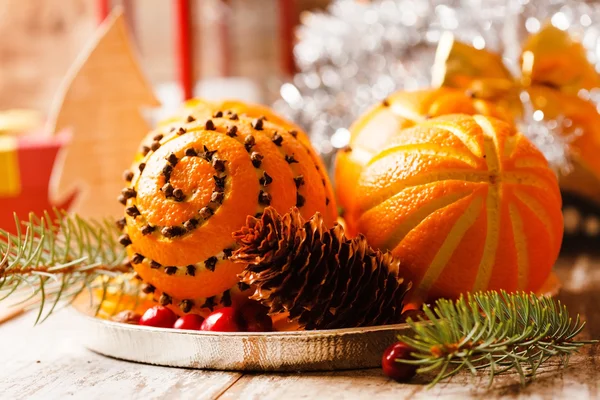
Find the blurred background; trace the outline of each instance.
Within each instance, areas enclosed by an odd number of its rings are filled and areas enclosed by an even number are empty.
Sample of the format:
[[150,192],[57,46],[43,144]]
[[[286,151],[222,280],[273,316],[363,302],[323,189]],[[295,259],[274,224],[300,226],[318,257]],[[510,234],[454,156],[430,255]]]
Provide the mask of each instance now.
[[[85,190],[93,194],[110,193],[97,201],[112,204],[121,184],[120,171],[128,167],[137,144],[156,120],[174,111],[184,99],[196,96],[212,99],[236,98],[269,105],[307,130],[318,153],[331,165],[337,151],[349,145],[351,124],[360,114],[395,91],[430,87],[435,54],[442,35],[449,32],[475,50],[485,50],[510,73],[506,83],[511,87],[520,81],[522,44],[548,26],[569,33],[569,49],[577,51],[581,59],[556,50],[556,40],[545,38],[540,47],[550,55],[547,59],[564,76],[590,70],[596,83],[600,78],[600,2],[566,0],[210,0],[0,0],[0,95],[0,228],[13,226],[13,210],[22,215],[56,206],[69,208],[71,197]],[[111,120],[97,111],[98,104],[113,106],[128,102],[117,92],[118,102],[99,98],[108,95],[105,82],[128,83],[131,75],[112,69],[112,62],[105,63],[101,83],[93,95],[86,84],[88,112],[86,124],[78,126],[75,121],[43,129],[68,71],[95,36],[103,20],[117,7],[124,11],[124,19],[142,69],[151,86],[147,88],[162,106],[144,114],[150,124],[140,122],[124,136],[123,114],[113,109],[117,128],[100,125]],[[557,114],[519,98],[526,112],[517,122],[521,130],[541,149],[557,172],[571,172],[570,141],[591,136],[600,150],[600,84],[587,85],[576,93],[580,100],[597,110],[583,116],[563,115],[564,104],[555,101]],[[595,189],[596,193],[572,200],[565,196],[566,230],[580,242],[582,237],[596,242],[600,236],[600,165],[592,178],[578,186]],[[87,161],[104,162],[103,167],[90,166],[88,176],[61,177],[70,184],[55,184],[65,165],[82,165],[74,157],[80,154]],[[60,134],[72,127],[73,138],[63,141]],[[488,56],[474,53],[474,66]],[[97,189],[109,181],[117,190]],[[127,135],[131,139],[130,150],[122,141]],[[151,97],[142,106],[156,104]],[[90,157],[92,149],[102,156]],[[109,163],[119,173],[106,169]],[[5,111],[18,108],[17,114]],[[118,148],[124,156],[115,154]]]
[[306,10],[326,10],[329,0],[56,0],[41,1],[1,0],[0,5],[0,35],[6,39],[0,42],[0,228],[15,231],[14,215],[27,219],[30,212],[40,213],[55,207],[94,217],[116,215],[121,212],[116,197],[122,188],[122,171],[128,168],[141,140],[157,122],[175,112],[184,100],[195,96],[215,100],[233,98],[271,105],[278,97],[281,84],[291,80],[296,70],[293,52],[295,29]]
[[[0,41],[0,109],[15,108],[28,108],[46,112],[58,87],[69,67],[106,14],[108,8],[119,6],[124,8],[128,26],[136,44],[144,71],[154,87],[160,100],[177,101],[179,86],[175,83],[179,80],[176,39],[177,1],[151,0],[49,0],[41,1],[1,0],[0,5],[0,34],[5,40]],[[189,4],[189,12],[193,81],[216,79],[231,76],[244,78],[242,96],[264,102],[268,84],[278,85],[280,79],[290,73],[291,48],[286,35],[291,33],[290,24],[295,24],[304,10],[325,8],[329,0],[191,0]]]

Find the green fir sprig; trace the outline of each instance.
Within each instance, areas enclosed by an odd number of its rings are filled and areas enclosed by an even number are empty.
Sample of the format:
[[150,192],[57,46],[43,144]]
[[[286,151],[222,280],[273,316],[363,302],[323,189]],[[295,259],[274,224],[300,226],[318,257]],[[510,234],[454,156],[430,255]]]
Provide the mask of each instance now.
[[[488,371],[490,386],[496,375],[515,370],[524,384],[528,378],[534,377],[540,366],[553,357],[559,358],[563,366],[567,364],[569,357],[583,345],[598,342],[594,340],[577,340],[576,336],[581,332],[585,324],[579,317],[571,318],[565,306],[549,298],[523,293],[511,294],[491,291],[464,296],[457,300],[438,300],[433,307],[424,307],[425,319],[407,321],[414,333],[409,336],[400,336],[400,340],[413,348],[413,360],[397,360],[401,362],[417,365],[419,373],[438,371],[431,385],[451,377],[464,369],[476,374],[480,369]],[[112,222],[88,220],[59,211],[38,216],[32,214],[27,222],[22,222],[15,218],[17,230],[16,236],[0,230],[0,301],[10,298],[23,298],[23,293],[28,292],[24,301],[37,298],[38,312],[36,323],[44,320],[54,311],[58,304],[71,302],[85,290],[101,289],[97,306],[99,310],[109,291],[117,293],[117,304],[121,295],[139,293],[139,286],[127,277],[131,270],[126,253],[118,243],[119,230]]]
[[401,336],[400,340],[414,349],[413,360],[397,360],[401,362],[418,366],[417,373],[437,372],[431,386],[466,369],[473,374],[485,369],[489,375],[489,385],[493,383],[494,377],[505,372],[517,372],[523,385],[537,374],[538,368],[552,357],[556,357],[561,361],[560,366],[566,366],[570,356],[585,344],[597,343],[597,340],[577,340],[576,336],[581,332],[585,324],[578,316],[573,319],[569,314],[565,305],[548,297],[539,297],[534,294],[488,291],[469,294],[455,301],[442,299],[437,301],[433,307],[424,307],[425,319],[407,321],[414,334]]
[[36,324],[46,319],[60,303],[70,303],[86,289],[100,288],[102,293],[98,308],[100,307],[108,289],[117,285],[120,292],[131,291],[128,279],[122,279],[122,274],[131,271],[125,251],[118,243],[119,232],[113,222],[86,220],[76,215],[72,215],[54,209],[53,215],[46,211],[41,217],[31,214],[28,221],[21,221],[15,216],[17,232],[16,236],[0,229],[0,301],[9,298],[19,298],[23,304],[37,299],[38,312]]

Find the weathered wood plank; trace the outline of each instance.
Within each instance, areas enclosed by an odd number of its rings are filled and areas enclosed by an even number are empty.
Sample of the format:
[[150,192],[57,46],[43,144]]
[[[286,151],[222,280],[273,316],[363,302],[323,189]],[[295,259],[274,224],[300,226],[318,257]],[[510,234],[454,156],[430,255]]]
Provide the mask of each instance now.
[[482,399],[511,398],[526,399],[530,398],[543,399],[597,399],[600,395],[600,370],[597,365],[600,361],[597,355],[599,348],[595,346],[572,358],[570,366],[567,370],[557,372],[556,364],[549,367],[532,383],[522,387],[516,374],[512,374],[498,377],[491,389],[487,389],[488,382],[485,376],[472,377],[467,373],[462,373],[451,380],[440,384],[431,389],[427,389],[428,377],[419,377],[409,384],[401,384],[387,379],[379,369],[373,369],[358,371],[344,371],[325,373],[271,374],[249,374],[244,376],[219,398],[219,400],[248,399],[258,399],[262,400],[311,398],[348,400],[353,399],[368,399],[389,400],[438,398],[445,399]]
[[[515,374],[499,377],[488,392],[486,376],[471,377],[467,374],[462,374],[429,390],[425,388],[430,377],[420,377],[410,384],[399,384],[389,380],[378,369],[321,373],[271,374],[247,374],[167,368],[131,363],[104,357],[88,351],[77,343],[77,332],[68,313],[60,312],[42,325],[32,329],[32,314],[26,315],[0,325],[0,398],[15,399],[111,398],[177,399],[181,398],[208,399],[294,399],[299,398],[344,399],[376,398],[380,399],[469,398],[521,398],[550,399],[554,398],[585,399],[600,398],[600,345],[586,346],[582,352],[571,359],[570,368],[557,372],[556,364],[548,366],[535,381],[522,388]],[[581,256],[574,258],[561,258],[556,270],[564,285],[559,299],[565,303],[573,314],[580,312],[588,322],[582,337],[600,338],[600,258]]]
[[77,331],[71,325],[75,320],[69,312],[61,312],[40,325],[32,329],[33,322],[31,313],[0,326],[0,353],[1,357],[0,378],[0,399],[58,399],[71,398],[94,399],[98,398],[107,399],[211,399],[217,397],[242,375],[238,373],[180,369],[137,364],[105,357],[87,350],[77,342]]
[[[429,390],[425,387],[432,376],[419,377],[409,384],[400,384],[387,379],[379,369],[356,371],[344,371],[327,373],[269,374],[245,375],[220,397],[220,400],[239,399],[294,399],[299,398],[356,399],[371,398],[400,400],[405,399],[442,398],[458,399],[479,398],[495,399],[500,398],[521,398],[550,399],[558,398],[573,399],[595,399],[600,397],[600,345],[585,347],[581,353],[572,357],[569,368],[558,372],[556,363],[545,368],[541,372],[538,379],[522,387],[516,374],[505,375],[497,378],[492,388],[487,390],[488,380],[483,376],[473,377],[467,373],[463,373]],[[555,269],[563,284],[563,288],[558,298],[567,305],[573,315],[579,313],[588,321],[582,338],[600,338],[600,258],[587,256],[561,258]]]

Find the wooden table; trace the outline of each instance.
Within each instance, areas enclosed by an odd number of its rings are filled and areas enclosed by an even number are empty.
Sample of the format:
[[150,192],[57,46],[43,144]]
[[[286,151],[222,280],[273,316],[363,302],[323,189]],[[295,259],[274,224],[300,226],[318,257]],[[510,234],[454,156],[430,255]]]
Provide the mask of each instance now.
[[[463,399],[470,398],[536,398],[594,399],[600,397],[600,345],[588,346],[572,358],[568,369],[557,372],[555,364],[545,368],[537,380],[524,387],[519,386],[517,375],[509,375],[498,378],[493,387],[486,391],[486,376],[474,377],[462,374],[429,390],[425,389],[427,377],[421,377],[409,384],[399,384],[389,380],[377,369],[320,373],[254,374],[180,369],[137,364],[109,358],[93,353],[77,343],[77,333],[70,325],[75,321],[68,310],[63,310],[38,327],[32,328],[32,315],[24,315],[0,326],[0,399],[144,399],[293,399],[297,398],[334,399],[412,399],[435,398]],[[556,270],[565,285],[559,297],[569,308],[573,314],[580,313],[589,321],[582,337],[600,338],[600,258],[580,256],[576,258],[562,258]]]

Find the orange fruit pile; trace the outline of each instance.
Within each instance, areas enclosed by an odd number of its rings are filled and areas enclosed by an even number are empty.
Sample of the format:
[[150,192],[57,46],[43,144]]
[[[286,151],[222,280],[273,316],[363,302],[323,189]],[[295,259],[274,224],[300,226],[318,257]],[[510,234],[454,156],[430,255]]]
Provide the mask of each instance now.
[[338,218],[332,189],[324,167],[302,130],[263,107],[232,101],[217,103],[194,100],[186,104],[180,115],[164,122],[144,140],[131,170],[125,173],[127,184],[119,198],[125,207],[125,218],[120,222],[125,231],[120,240],[127,248],[133,267],[161,305],[167,305],[180,314],[192,312],[203,315],[216,307],[229,305],[246,297],[237,295],[247,288],[238,286],[238,275],[244,267],[227,259],[235,245],[231,234],[244,225],[247,216],[259,214],[267,206],[272,206],[282,213],[297,205],[306,219],[320,211],[330,225]]
[[[372,111],[355,128],[357,138],[363,135],[362,129],[373,131],[374,127],[369,115],[382,119],[378,126],[390,130],[383,150],[371,153],[356,178],[351,174],[352,183],[353,213],[347,216],[347,223],[356,231],[364,234],[372,246],[390,251],[404,261],[406,277],[414,282],[413,298],[417,301],[443,297],[452,298],[469,291],[493,289],[538,291],[548,278],[560,248],[563,230],[560,193],[557,180],[543,155],[511,125],[498,119],[479,115],[456,114],[426,120],[400,131],[403,121],[394,120],[397,114]],[[343,181],[345,161],[337,164],[336,176]],[[449,102],[450,109],[459,103]],[[338,187],[344,188],[344,183],[338,181]]]

